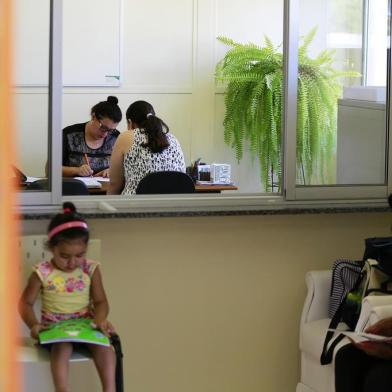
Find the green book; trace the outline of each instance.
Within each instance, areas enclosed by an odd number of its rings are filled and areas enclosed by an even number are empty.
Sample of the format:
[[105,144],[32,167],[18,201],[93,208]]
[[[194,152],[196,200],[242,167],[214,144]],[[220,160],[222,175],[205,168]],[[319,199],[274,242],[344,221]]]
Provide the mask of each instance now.
[[104,346],[110,346],[109,338],[91,325],[92,321],[91,319],[72,319],[58,322],[46,330],[41,331],[39,334],[39,340],[40,344],[47,344],[59,342],[77,342],[101,345]]

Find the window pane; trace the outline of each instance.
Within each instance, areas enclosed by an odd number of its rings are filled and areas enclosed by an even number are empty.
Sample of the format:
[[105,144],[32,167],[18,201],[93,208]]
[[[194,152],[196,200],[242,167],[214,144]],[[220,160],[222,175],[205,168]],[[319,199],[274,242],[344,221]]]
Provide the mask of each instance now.
[[[17,131],[19,139],[19,160],[18,164],[20,171],[28,177],[28,182],[37,179],[46,177],[45,168],[48,157],[48,111],[49,49],[50,5],[49,0],[15,0],[14,16],[15,22],[14,39],[15,57],[14,62],[15,66],[14,83]],[[36,183],[21,186],[25,190],[49,190],[46,179]]]
[[231,0],[217,0],[217,35],[225,37],[241,44],[241,46],[230,45],[229,41],[217,41],[216,50],[216,63],[226,56],[226,61],[218,74],[225,80],[221,84],[218,78],[215,101],[216,115],[213,156],[221,162],[231,163],[232,177],[241,192],[280,192],[281,166],[281,125],[283,99],[282,98],[283,73],[282,68],[283,16],[283,1],[257,0],[246,0],[242,2]]
[[306,185],[385,184],[386,101],[388,31],[388,0],[377,0],[368,2],[361,0],[301,0],[300,31],[301,36],[299,58],[297,141],[297,185]]

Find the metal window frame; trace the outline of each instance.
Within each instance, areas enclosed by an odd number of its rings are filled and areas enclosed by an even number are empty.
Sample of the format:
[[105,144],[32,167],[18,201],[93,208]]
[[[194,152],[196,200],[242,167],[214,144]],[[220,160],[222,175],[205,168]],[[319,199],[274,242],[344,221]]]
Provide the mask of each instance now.
[[[161,209],[209,211],[220,207],[234,210],[269,208],[275,206],[280,209],[285,207],[290,208],[294,202],[310,206],[314,203],[347,203],[355,205],[354,203],[383,204],[388,193],[392,192],[392,177],[391,171],[392,157],[388,153],[387,183],[391,185],[337,186],[302,186],[296,184],[296,132],[299,26],[300,0],[284,0],[284,54],[285,88],[284,92],[285,106],[283,117],[283,131],[284,137],[282,142],[283,160],[283,196],[278,194],[201,195],[168,197],[164,196],[144,199],[115,196],[72,197],[76,204],[87,210],[109,208],[142,212]],[[51,192],[21,192],[20,198],[23,208],[29,211],[38,211],[51,210],[62,201],[61,176],[54,175],[61,172],[62,156],[61,139],[62,119],[62,0],[51,0],[50,55],[49,109],[49,139],[48,154],[50,165],[50,177]],[[388,135],[391,119],[390,84],[388,92],[389,111],[387,125]],[[392,150],[392,143],[387,134],[387,151]],[[194,0],[199,5],[205,3]],[[391,70],[391,57],[388,64]]]
[[56,205],[60,204],[62,197],[62,178],[55,173],[61,173],[62,155],[62,139],[61,135],[62,123],[62,23],[62,0],[50,0],[50,13],[49,70],[49,81],[48,92],[49,96],[48,103],[48,144],[49,180],[50,189],[46,191],[19,192],[20,205],[34,205],[38,206],[43,205]]

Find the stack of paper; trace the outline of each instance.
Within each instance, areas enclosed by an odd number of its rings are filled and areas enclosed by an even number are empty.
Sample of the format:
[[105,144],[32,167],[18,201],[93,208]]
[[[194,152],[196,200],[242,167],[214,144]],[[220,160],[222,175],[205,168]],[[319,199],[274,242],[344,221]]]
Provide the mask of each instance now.
[[369,333],[361,332],[349,331],[345,331],[334,329],[327,329],[330,331],[343,334],[350,338],[356,342],[370,341],[383,342],[387,342],[392,343],[392,337],[385,336],[381,335],[377,335]]

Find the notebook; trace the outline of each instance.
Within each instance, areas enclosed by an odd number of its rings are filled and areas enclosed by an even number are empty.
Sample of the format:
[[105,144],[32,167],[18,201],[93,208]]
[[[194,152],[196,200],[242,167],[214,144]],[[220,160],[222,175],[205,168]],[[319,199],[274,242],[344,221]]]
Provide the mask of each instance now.
[[105,346],[110,346],[109,338],[100,331],[94,328],[91,319],[73,319],[71,320],[66,320],[58,322],[49,328],[50,329],[42,330],[39,334],[39,340],[40,344],[47,344],[61,342],[76,342],[93,344]]
[[101,182],[100,182],[94,177],[75,177],[75,179],[82,181],[86,186],[88,188],[101,188],[102,186]]

